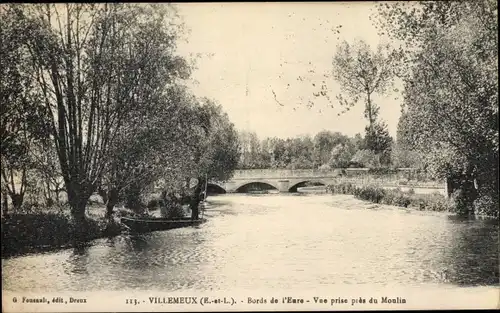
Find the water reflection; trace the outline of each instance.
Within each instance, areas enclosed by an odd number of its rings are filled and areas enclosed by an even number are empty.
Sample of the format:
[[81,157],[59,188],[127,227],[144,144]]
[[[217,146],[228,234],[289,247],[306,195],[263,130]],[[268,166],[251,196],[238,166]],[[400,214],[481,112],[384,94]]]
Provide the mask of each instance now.
[[71,253],[68,258],[67,262],[69,272],[76,275],[88,275],[88,271],[87,268],[89,264],[89,258],[88,249],[89,247],[85,245],[80,245],[73,248]]
[[129,234],[94,241],[91,246],[83,246],[58,252],[13,258],[2,261],[4,289],[13,290],[114,290],[131,289],[154,290],[230,290],[234,288],[260,289],[265,288],[284,289],[292,287],[302,289],[348,284],[365,284],[371,286],[392,284],[407,285],[439,284],[453,286],[498,285],[498,224],[489,220],[460,219],[443,215],[408,211],[381,205],[375,210],[366,209],[372,205],[349,197],[272,195],[251,197],[244,195],[225,195],[212,198],[205,214],[209,221],[199,226],[145,234]]
[[462,286],[481,285],[498,285],[499,281],[499,266],[498,255],[499,251],[498,244],[498,228],[491,221],[483,220],[478,221],[453,219],[453,230],[450,244],[449,245],[449,251],[445,251],[443,258],[443,267],[447,268],[446,275],[446,279],[451,283]]

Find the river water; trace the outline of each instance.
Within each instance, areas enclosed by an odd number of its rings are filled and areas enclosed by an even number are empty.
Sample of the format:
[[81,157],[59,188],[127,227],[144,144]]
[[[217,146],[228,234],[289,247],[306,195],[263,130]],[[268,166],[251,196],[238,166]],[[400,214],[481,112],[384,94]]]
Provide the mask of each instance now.
[[199,290],[203,291],[230,290],[236,287],[248,290],[327,288],[346,285],[385,286],[444,286],[455,288],[482,286],[499,286],[499,271],[498,222],[489,220],[463,220],[439,213],[420,212],[362,202],[349,196],[313,195],[256,195],[228,194],[209,198],[210,207],[205,212],[208,222],[196,228],[186,228],[134,236],[126,234],[110,239],[99,239],[87,247],[18,257],[2,260],[4,290],[21,291],[82,291],[155,290],[170,291]]

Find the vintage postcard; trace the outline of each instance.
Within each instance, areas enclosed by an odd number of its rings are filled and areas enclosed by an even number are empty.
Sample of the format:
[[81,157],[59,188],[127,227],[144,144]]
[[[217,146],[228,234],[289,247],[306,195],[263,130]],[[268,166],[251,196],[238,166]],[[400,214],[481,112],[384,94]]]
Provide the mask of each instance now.
[[446,309],[499,309],[498,60],[497,1],[481,1],[189,3],[85,3],[0,4],[2,312],[316,311]]

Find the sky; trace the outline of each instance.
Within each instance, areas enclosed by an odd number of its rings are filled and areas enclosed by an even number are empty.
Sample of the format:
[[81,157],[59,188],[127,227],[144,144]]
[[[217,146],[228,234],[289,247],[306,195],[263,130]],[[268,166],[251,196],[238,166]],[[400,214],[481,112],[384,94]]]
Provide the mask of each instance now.
[[[191,85],[196,95],[216,99],[222,106],[238,130],[255,131],[260,138],[272,136],[285,138],[308,134],[312,136],[323,130],[337,131],[351,136],[357,133],[363,133],[367,122],[363,115],[363,106],[361,102],[347,113],[338,115],[342,110],[334,98],[340,91],[339,85],[329,75],[332,69],[332,60],[338,44],[343,40],[351,42],[357,39],[364,40],[374,47],[381,42],[387,42],[386,38],[380,37],[369,18],[374,12],[375,2],[343,3],[339,2],[323,3],[186,3],[177,5],[188,30],[187,42],[179,42],[178,49],[180,54],[201,53]],[[379,117],[387,123],[390,134],[395,137],[400,111],[401,97],[395,93],[387,96],[374,98],[381,108]],[[317,91],[323,80],[330,90],[331,102],[323,97],[314,97],[312,93]],[[314,107],[308,108],[307,103],[314,98]]]

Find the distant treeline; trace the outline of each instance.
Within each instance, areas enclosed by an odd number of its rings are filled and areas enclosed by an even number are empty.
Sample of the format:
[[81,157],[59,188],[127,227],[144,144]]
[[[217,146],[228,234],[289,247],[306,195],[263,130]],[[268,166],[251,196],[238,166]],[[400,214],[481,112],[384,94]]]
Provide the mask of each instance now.
[[379,168],[386,167],[420,167],[419,158],[415,152],[402,150],[388,133],[385,125],[372,137],[357,134],[352,137],[347,136],[338,132],[324,131],[319,132],[313,137],[307,135],[284,139],[273,137],[260,140],[255,132],[239,131],[240,155],[239,169],[277,168],[282,169],[319,169],[357,167]]

